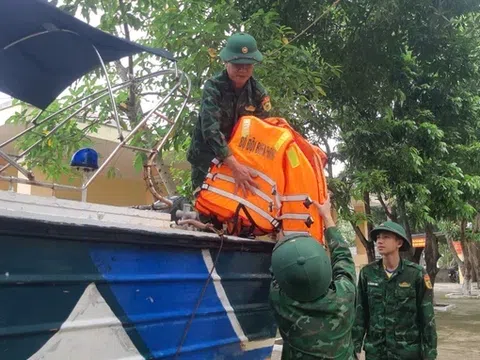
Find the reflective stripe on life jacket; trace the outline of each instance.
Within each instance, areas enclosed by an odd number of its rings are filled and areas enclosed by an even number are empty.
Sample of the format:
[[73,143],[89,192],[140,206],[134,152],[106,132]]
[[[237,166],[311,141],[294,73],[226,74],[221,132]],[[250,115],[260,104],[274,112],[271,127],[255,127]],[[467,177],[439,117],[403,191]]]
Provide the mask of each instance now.
[[259,119],[253,116],[243,116],[237,123],[233,131],[229,144],[230,151],[240,163],[248,167],[256,174],[254,180],[258,187],[245,198],[235,193],[235,184],[231,170],[215,158],[207,176],[195,200],[195,207],[201,213],[214,216],[220,221],[226,223],[236,236],[241,228],[249,228],[253,236],[278,231],[280,226],[285,233],[308,233],[323,243],[323,224],[319,215],[314,206],[312,201],[324,202],[326,195],[326,184],[323,171],[326,156],[319,148],[312,145],[292,129],[285,120],[278,118]]

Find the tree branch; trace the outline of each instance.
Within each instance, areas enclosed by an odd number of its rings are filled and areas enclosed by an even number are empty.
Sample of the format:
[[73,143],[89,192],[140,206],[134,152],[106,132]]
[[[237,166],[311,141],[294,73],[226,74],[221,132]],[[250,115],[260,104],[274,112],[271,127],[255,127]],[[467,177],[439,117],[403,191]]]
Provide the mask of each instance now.
[[388,218],[393,221],[397,220],[396,219],[394,220],[394,217],[392,213],[388,208],[388,207],[384,201],[380,193],[377,194],[380,204],[381,202],[382,207],[384,210]]
[[363,245],[367,249],[369,245],[368,246],[368,241],[358,226],[352,221],[350,221],[350,223],[353,229]]
[[[132,124],[135,124],[137,120],[137,115],[139,107],[137,103],[135,91],[135,84],[132,82],[129,87],[129,101],[128,105],[129,109],[129,119]],[[119,7],[123,18],[123,26],[125,34],[125,38],[130,41],[130,35],[129,28],[125,12],[125,8],[123,0],[119,0]],[[128,68],[127,77],[126,81],[130,80],[134,78],[133,63],[133,57],[131,54],[128,58]],[[116,61],[117,68],[122,63]]]
[[328,143],[328,139],[324,138],[326,137],[321,137],[321,139],[324,144],[326,150],[327,156],[327,171],[330,178],[333,178],[333,173],[332,154],[331,149]]

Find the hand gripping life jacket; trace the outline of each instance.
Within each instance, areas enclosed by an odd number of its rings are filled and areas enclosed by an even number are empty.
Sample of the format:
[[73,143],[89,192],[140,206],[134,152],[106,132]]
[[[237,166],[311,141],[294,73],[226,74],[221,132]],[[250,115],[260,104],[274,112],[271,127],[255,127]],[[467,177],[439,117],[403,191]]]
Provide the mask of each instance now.
[[325,178],[323,172],[326,156],[319,148],[311,145],[299,134],[294,131],[284,119],[276,118],[259,119],[253,116],[244,116],[237,122],[229,142],[229,147],[232,153],[239,162],[253,170],[257,175],[254,179],[258,187],[253,195],[249,194],[246,198],[234,193],[235,185],[231,170],[225,165],[214,159],[204,182],[196,197],[195,207],[200,213],[216,217],[218,221],[227,224],[228,233],[237,235],[246,229],[253,235],[260,235],[272,233],[281,229],[286,233],[308,233],[323,243],[323,222],[312,204],[313,200],[323,202],[326,194]]

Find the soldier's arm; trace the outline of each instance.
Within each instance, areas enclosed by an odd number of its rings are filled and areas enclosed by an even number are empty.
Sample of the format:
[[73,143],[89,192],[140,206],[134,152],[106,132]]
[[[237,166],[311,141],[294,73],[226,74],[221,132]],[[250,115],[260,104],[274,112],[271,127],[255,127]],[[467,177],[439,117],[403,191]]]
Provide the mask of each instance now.
[[432,360],[437,358],[437,338],[436,327],[433,304],[433,289],[428,275],[423,269],[422,274],[422,278],[417,281],[417,305],[422,343],[423,360]]
[[325,231],[325,237],[331,255],[332,271],[332,281],[343,280],[350,281],[354,286],[356,281],[355,265],[349,248],[347,243],[338,229],[333,222]]
[[355,353],[360,353],[362,349],[363,342],[366,331],[369,325],[369,312],[367,294],[367,287],[366,280],[363,269],[361,269],[359,277],[359,281],[357,289],[356,308],[356,319],[352,331],[352,338],[354,345]]
[[350,250],[347,243],[336,226],[336,225],[331,215],[331,207],[330,200],[328,197],[324,204],[314,203],[319,213],[323,220],[325,228],[325,238],[331,255],[332,273],[332,281],[346,280],[355,286],[356,279],[355,266]]
[[201,128],[202,133],[205,140],[216,156],[219,160],[223,160],[231,154],[224,136],[220,130],[221,112],[221,108],[220,104],[221,100],[220,91],[207,80],[203,92],[202,101],[200,110]]

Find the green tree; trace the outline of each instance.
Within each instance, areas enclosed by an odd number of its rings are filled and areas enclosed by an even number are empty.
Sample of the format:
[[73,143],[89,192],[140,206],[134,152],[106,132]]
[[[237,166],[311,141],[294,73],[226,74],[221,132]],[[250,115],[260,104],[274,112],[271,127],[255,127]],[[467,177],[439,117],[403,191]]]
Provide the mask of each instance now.
[[[347,163],[343,177],[329,183],[336,193],[337,206],[344,209],[342,216],[351,217],[349,196],[364,200],[370,229],[373,225],[369,200],[373,194],[380,200],[387,216],[404,224],[409,235],[415,230],[424,230],[427,234],[426,260],[428,273],[435,281],[438,246],[433,230],[440,219],[469,219],[476,214],[476,206],[467,199],[477,192],[478,180],[476,173],[459,164],[464,155],[459,148],[466,145],[473,150],[478,140],[478,100],[476,96],[478,85],[478,1],[435,1],[391,0],[383,1],[365,0],[341,2],[321,19],[323,12],[331,5],[331,1],[315,2],[277,1],[253,0],[239,3],[246,18],[259,8],[272,8],[282,14],[281,22],[299,32],[308,24],[314,24],[298,41],[302,45],[318,49],[325,62],[337,65],[339,72],[323,79],[326,96],[322,103],[333,124],[333,133],[338,133],[341,144],[339,157]],[[373,256],[371,244],[363,239],[370,260]],[[418,260],[421,254],[418,250],[411,258]],[[349,219],[355,227],[356,219]]]

